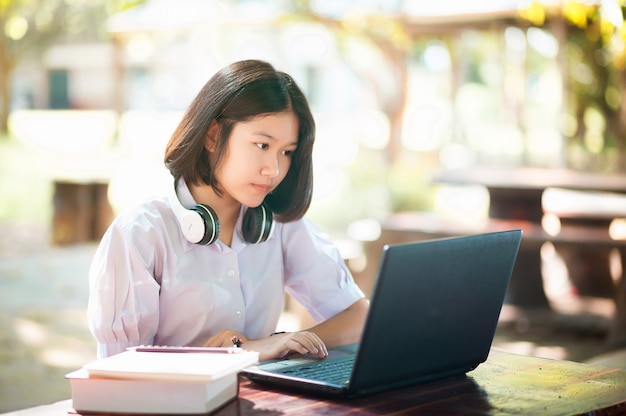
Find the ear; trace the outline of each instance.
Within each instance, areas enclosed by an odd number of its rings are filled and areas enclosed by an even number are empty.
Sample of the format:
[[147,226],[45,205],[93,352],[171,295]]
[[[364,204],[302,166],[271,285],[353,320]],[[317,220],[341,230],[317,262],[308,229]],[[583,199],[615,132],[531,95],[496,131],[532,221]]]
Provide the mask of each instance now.
[[220,128],[217,122],[214,119],[210,124],[205,137],[205,147],[207,151],[211,153],[215,152],[219,135]]

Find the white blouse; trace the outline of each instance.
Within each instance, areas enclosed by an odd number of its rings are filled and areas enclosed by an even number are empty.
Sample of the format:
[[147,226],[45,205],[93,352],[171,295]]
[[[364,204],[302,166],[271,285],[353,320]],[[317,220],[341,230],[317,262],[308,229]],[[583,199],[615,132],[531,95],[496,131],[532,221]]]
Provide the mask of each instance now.
[[[188,242],[182,234],[178,220],[172,209],[174,194],[169,197],[152,199],[125,211],[116,218],[101,240],[90,269],[90,293],[88,307],[89,328],[98,342],[98,356],[102,358],[124,351],[127,347],[145,344],[183,346],[199,346],[221,329],[231,329],[253,339],[267,337],[274,331],[284,307],[284,291],[290,294],[306,308],[315,320],[322,321],[342,311],[364,296],[354,281],[338,249],[327,235],[306,218],[288,223],[275,223],[272,235],[266,242],[255,244],[246,243],[240,232],[236,231],[230,248],[219,241],[207,247]],[[186,208],[196,205],[184,182],[178,189],[179,199]],[[242,207],[236,229],[241,231]]]

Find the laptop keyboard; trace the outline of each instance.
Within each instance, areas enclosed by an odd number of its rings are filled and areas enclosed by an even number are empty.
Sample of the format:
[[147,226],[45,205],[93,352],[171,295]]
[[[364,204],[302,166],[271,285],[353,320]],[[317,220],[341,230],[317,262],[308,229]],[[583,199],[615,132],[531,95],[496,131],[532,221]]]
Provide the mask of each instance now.
[[278,372],[295,377],[328,382],[335,384],[344,384],[349,382],[355,358],[356,356],[352,355],[332,360],[323,360],[318,362],[308,363],[301,366],[283,369]]

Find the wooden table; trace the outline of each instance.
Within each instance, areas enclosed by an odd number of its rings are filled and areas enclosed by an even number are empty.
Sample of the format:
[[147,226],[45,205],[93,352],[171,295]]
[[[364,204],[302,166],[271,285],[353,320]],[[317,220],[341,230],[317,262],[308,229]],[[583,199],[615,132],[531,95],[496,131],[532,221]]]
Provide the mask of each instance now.
[[[354,414],[383,415],[387,414],[402,415],[513,415],[567,415],[582,414],[609,415],[626,414],[626,372],[616,369],[566,361],[554,360],[513,354],[492,349],[487,361],[466,375],[447,378],[361,398],[345,400],[329,400],[273,390],[242,380],[239,397],[218,412],[218,416],[247,415],[337,415]],[[51,405],[41,406],[17,412],[13,416],[41,416],[64,415],[71,410],[71,400],[66,400]]]
[[[545,189],[552,188],[580,191],[610,193],[626,195],[626,174],[612,174],[587,173],[564,169],[522,168],[506,169],[473,168],[469,169],[444,170],[434,176],[433,181],[437,183],[470,185],[483,185],[489,193],[489,218],[511,221],[526,221],[540,225],[544,214],[542,199]],[[557,250],[564,250],[572,256],[579,259],[586,255],[585,264],[598,263],[597,259],[607,260],[603,267],[594,269],[595,278],[603,281],[597,286],[609,287],[616,299],[616,322],[612,337],[618,345],[626,342],[626,278],[623,274],[617,292],[614,288],[608,265],[608,252],[615,247],[620,247],[622,259],[626,261],[626,241],[612,241],[607,230],[612,217],[610,212],[598,209],[596,213],[566,212],[559,212],[562,224],[570,226],[568,230],[563,230],[560,236],[555,237]],[[520,250],[516,267],[512,276],[509,297],[510,302],[521,306],[540,307],[550,307],[542,285],[540,245],[523,245]],[[599,230],[603,234],[602,238],[587,239],[589,235]],[[582,270],[572,270],[580,274]],[[622,267],[626,272],[626,263]],[[620,213],[613,213],[617,218]],[[626,216],[624,211],[621,216]]]
[[540,222],[543,216],[542,197],[545,188],[558,188],[583,191],[606,192],[626,194],[626,175],[620,174],[611,174],[589,173],[565,169],[528,168],[521,167],[504,169],[492,168],[478,168],[443,170],[434,176],[434,181],[439,183],[460,184],[468,185],[473,184],[482,185],[487,188],[490,200],[489,216],[495,218],[525,220]]

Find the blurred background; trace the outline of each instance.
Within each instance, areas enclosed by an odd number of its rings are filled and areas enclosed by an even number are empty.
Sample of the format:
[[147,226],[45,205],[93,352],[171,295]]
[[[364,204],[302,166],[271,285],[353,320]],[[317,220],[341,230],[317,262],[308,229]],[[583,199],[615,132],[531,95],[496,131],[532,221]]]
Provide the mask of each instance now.
[[[382,244],[462,234],[494,228],[486,181],[441,181],[440,172],[492,169],[496,172],[565,172],[575,186],[579,174],[592,175],[597,185],[578,192],[541,182],[544,218],[505,224],[505,228],[523,227],[541,261],[540,290],[546,301],[517,302],[510,296],[503,311],[495,345],[515,352],[582,361],[625,347],[626,322],[619,319],[626,283],[622,276],[625,240],[626,148],[626,34],[624,0],[484,1],[479,6],[462,0],[298,0],[0,0],[0,357],[0,412],[69,398],[69,385],[62,375],[95,358],[95,345],[86,329],[87,273],[96,244],[113,217],[127,206],[152,195],[162,194],[171,181],[161,162],[164,146],[186,107],[214,72],[233,61],[248,58],[262,59],[291,74],[306,93],[317,120],[314,200],[308,215],[336,238],[356,279],[369,295]],[[290,304],[283,325],[288,329],[306,325],[309,319],[299,306]],[[560,231],[559,213],[566,211],[594,221],[577,222],[572,235]],[[603,193],[602,178],[624,184],[619,192]]]

